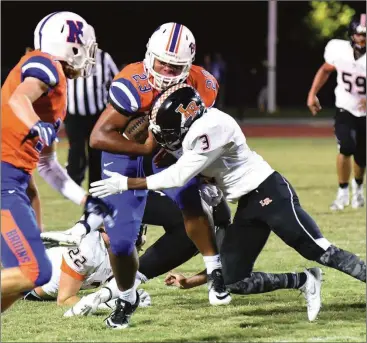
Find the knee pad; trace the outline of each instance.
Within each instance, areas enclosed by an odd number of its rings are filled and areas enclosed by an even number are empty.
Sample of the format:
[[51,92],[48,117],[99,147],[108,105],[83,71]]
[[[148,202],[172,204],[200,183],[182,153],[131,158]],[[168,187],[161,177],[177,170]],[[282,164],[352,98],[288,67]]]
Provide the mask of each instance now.
[[[46,284],[50,281],[52,274],[52,265],[45,252],[45,256],[42,260],[38,260],[38,265],[34,267],[39,269],[38,275],[35,281],[34,282],[35,286],[42,286]],[[32,266],[31,269],[33,269]]]
[[366,158],[365,151],[361,152],[359,152],[358,149],[354,155],[354,160],[357,165],[361,168],[365,168],[366,166]]
[[223,197],[221,201],[217,206],[213,207],[213,215],[214,225],[217,227],[227,227],[231,222],[231,211],[227,203]]
[[354,154],[356,149],[356,145],[352,138],[350,138],[339,142],[339,152],[343,155],[348,157],[353,155]]
[[302,241],[304,240],[300,240],[293,245],[293,248],[301,255],[305,258],[309,260],[316,261],[320,258],[325,251],[318,245],[316,243],[306,242]]
[[119,237],[115,238],[114,239],[114,240],[110,242],[110,247],[113,254],[117,256],[130,256],[135,246],[135,242],[132,240],[126,239],[126,237],[117,238]]

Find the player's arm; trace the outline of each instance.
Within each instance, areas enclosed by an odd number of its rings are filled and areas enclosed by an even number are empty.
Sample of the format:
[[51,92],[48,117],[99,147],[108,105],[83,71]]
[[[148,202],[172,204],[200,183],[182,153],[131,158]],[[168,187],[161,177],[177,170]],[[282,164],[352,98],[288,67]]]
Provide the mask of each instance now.
[[310,90],[308,96],[307,101],[307,105],[314,116],[321,110],[321,107],[317,95],[320,90],[328,80],[332,72],[336,71],[335,64],[335,58],[338,54],[338,51],[340,48],[337,40],[332,40],[328,42],[325,48],[324,55],[325,63],[320,67],[315,76]]
[[28,197],[29,197],[31,205],[34,211],[35,211],[36,219],[39,229],[40,227],[41,232],[43,232],[42,213],[41,208],[41,204],[38,189],[34,179],[33,175],[32,175],[29,182],[28,187],[26,191]]
[[20,83],[13,93],[9,100],[9,105],[16,116],[30,129],[40,120],[39,116],[35,112],[32,104],[44,94],[48,91],[48,85],[44,82],[37,78],[33,77],[26,77],[22,83]]
[[321,107],[319,102],[317,98],[317,95],[321,88],[322,88],[329,78],[332,72],[336,70],[334,66],[326,62],[319,68],[319,69],[316,74],[313,81],[311,88],[309,92],[307,101],[307,105],[314,116],[317,112],[321,110]]
[[101,198],[130,189],[132,190],[139,189],[159,190],[178,187],[181,187],[207,167],[222,153],[222,148],[221,147],[204,154],[197,153],[193,150],[185,151],[183,155],[179,158],[177,162],[168,168],[156,174],[149,176],[146,178],[129,178],[118,173],[109,171],[105,169],[102,171],[111,178],[97,181],[91,184],[90,193],[97,197]]
[[49,147],[45,147],[42,151],[37,167],[39,173],[42,178],[50,185],[64,196],[78,205],[84,205],[86,201],[87,197],[87,192],[81,187],[74,182],[67,173],[66,169],[61,166],[58,160],[56,150],[56,143],[54,143]]
[[195,275],[188,278],[187,278],[183,275],[178,273],[174,273],[170,272],[166,277],[164,281],[167,286],[173,286],[177,287],[181,289],[188,289],[200,286],[206,283],[207,281],[207,275],[206,270],[203,270],[203,271]]
[[141,107],[141,102],[139,93],[129,80],[122,78],[118,78],[112,82],[109,92],[109,103],[101,115],[94,127],[90,139],[90,147],[112,153],[139,156],[151,154],[155,146],[154,141],[150,135],[145,144],[140,144],[136,142],[126,139],[122,134],[129,121]]
[[73,305],[81,299],[77,295],[86,277],[88,269],[87,262],[87,258],[81,254],[80,249],[76,249],[72,250],[70,249],[64,253],[61,266],[61,271],[58,294],[57,301],[57,305]]

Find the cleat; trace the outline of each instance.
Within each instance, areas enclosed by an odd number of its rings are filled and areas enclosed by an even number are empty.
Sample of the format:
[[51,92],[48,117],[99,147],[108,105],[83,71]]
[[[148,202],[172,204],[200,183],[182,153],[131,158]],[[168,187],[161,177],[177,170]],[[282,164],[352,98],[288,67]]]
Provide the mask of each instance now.
[[330,210],[337,211],[344,210],[344,208],[350,204],[349,197],[349,192],[339,188],[338,191],[336,199],[333,202],[330,206]]
[[352,183],[352,200],[351,205],[353,209],[361,208],[364,207],[365,203],[365,201],[363,191],[363,185],[361,185],[359,186],[353,178]]
[[209,292],[209,300],[210,304],[215,306],[220,305],[226,305],[230,303],[231,301],[231,297],[225,286],[223,278],[221,269],[216,269],[212,271],[212,273],[207,275],[208,279],[207,284]]
[[[147,307],[151,306],[151,298],[149,294],[144,290],[143,289],[139,289],[137,292],[139,293],[140,298],[139,307]],[[116,299],[112,299],[108,301],[100,304],[99,306],[98,304],[98,310],[115,310],[116,306]]]
[[304,285],[299,288],[299,289],[303,294],[307,302],[307,312],[309,321],[314,321],[316,318],[321,308],[321,293],[322,271],[320,268],[316,267],[314,268],[305,269],[304,273],[305,272],[307,276],[307,279]]
[[135,304],[132,304],[119,298],[115,302],[116,306],[114,311],[110,315],[110,316],[105,319],[105,323],[108,328],[117,329],[117,330],[121,329],[125,329],[129,327],[132,314],[133,314],[139,305],[140,299],[139,293],[137,292],[137,298]]

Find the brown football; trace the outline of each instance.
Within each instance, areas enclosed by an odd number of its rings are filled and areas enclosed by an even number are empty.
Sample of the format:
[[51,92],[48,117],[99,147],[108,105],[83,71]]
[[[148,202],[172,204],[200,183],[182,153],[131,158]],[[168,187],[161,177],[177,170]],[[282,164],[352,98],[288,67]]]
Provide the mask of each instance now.
[[149,119],[149,115],[144,114],[137,117],[133,117],[128,123],[126,127],[123,132],[124,136],[130,140],[138,142],[142,144],[145,142],[148,136]]

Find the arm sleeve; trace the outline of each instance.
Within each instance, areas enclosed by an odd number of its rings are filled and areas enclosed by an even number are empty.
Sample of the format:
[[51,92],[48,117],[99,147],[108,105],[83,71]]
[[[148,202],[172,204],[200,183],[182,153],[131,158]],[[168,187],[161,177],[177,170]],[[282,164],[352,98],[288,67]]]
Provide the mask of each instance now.
[[60,165],[58,161],[56,152],[53,152],[49,154],[41,154],[39,162],[37,167],[40,175],[45,181],[67,198],[79,205],[81,204],[83,199],[86,194],[85,190],[74,182],[67,173],[67,171]]
[[199,154],[193,150],[189,150],[183,154],[176,163],[159,173],[149,176],[146,179],[148,189],[153,190],[158,190],[177,187],[181,187],[207,167],[222,153],[222,148],[219,148],[206,153]]
[[40,80],[50,87],[55,87],[59,82],[59,76],[56,67],[51,60],[45,57],[41,56],[33,56],[24,63],[21,68],[21,78],[22,82],[26,77],[32,77],[36,78]]
[[120,113],[126,115],[132,115],[141,108],[141,102],[139,94],[137,90],[130,81],[124,78],[120,78],[113,81],[110,87],[109,92],[109,101],[114,108]]

